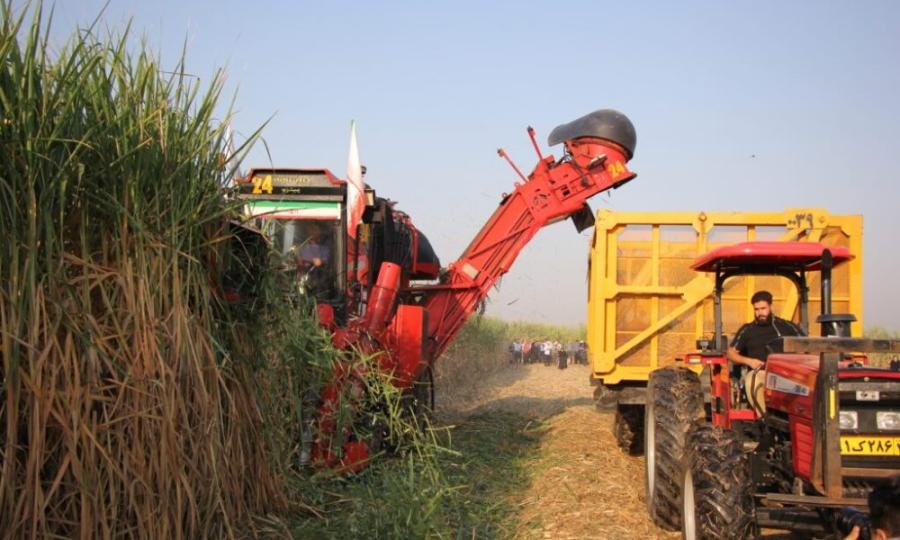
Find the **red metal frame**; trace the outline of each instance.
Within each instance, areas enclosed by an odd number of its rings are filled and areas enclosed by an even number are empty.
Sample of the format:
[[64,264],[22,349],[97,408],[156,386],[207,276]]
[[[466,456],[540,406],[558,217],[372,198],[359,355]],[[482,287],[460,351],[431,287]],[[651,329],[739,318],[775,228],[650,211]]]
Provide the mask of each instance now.
[[[349,321],[346,327],[334,329],[333,340],[336,347],[377,354],[379,367],[392,375],[395,384],[401,388],[409,388],[442,353],[503,274],[508,271],[521,251],[542,227],[568,217],[584,209],[586,201],[594,195],[623,184],[637,176],[625,166],[629,158],[621,146],[603,139],[584,137],[565,141],[566,158],[558,161],[552,156],[542,157],[524,183],[517,183],[514,192],[503,196],[499,206],[457,261],[449,265],[441,284],[414,286],[399,281],[397,270],[388,263],[382,264],[376,286],[370,291],[365,316]],[[321,465],[336,466],[345,470],[358,470],[369,458],[364,441],[346,443],[339,457],[332,447],[340,398],[362,391],[359,369],[341,363],[323,393],[318,424],[319,436],[313,447],[313,460]],[[397,305],[395,300],[400,293],[422,299],[418,305]],[[415,237],[416,231],[408,217],[401,213],[400,217]]]
[[[714,249],[698,257],[690,267],[696,271],[716,272],[718,276],[738,275],[744,273],[758,273],[762,270],[772,274],[780,274],[821,270],[822,253],[827,249],[831,252],[834,266],[854,258],[848,249],[841,246],[826,246],[819,243],[799,242],[743,242]],[[736,421],[756,421],[759,417],[753,409],[733,409],[733,389],[728,361],[724,354],[690,353],[685,356],[686,363],[708,366],[710,377],[712,420],[714,425],[728,429]],[[774,393],[767,390],[767,399]]]
[[[743,242],[714,249],[698,257],[690,267],[696,271],[717,273],[717,280],[732,275],[739,275],[743,273],[770,273],[774,275],[792,274],[796,272],[821,270],[822,253],[827,249],[832,253],[833,267],[853,258],[848,248],[840,246],[826,246],[820,243],[800,242]],[[734,421],[756,421],[759,417],[753,409],[732,409],[733,390],[727,358],[724,354],[690,353],[684,356],[687,363],[704,365],[709,367],[712,405],[712,421],[714,425],[730,429]],[[767,390],[767,399],[774,393]]]
[[442,353],[465,322],[501,276],[507,272],[521,251],[543,226],[565,218],[581,210],[589,198],[608,189],[617,187],[635,176],[626,166],[626,152],[616,144],[601,139],[584,138],[564,143],[572,159],[557,163],[551,155],[541,159],[528,178],[528,182],[517,184],[515,191],[504,197],[498,208],[457,261],[449,266],[449,279],[445,285],[416,288],[412,290],[427,293],[426,311],[429,315],[428,335],[430,342],[428,353],[429,361],[433,361]]
[[684,360],[687,364],[707,366],[710,379],[711,416],[713,424],[726,429],[730,429],[734,421],[756,421],[759,417],[753,409],[734,409],[732,401],[733,390],[728,362],[724,355],[708,354],[694,352],[686,354]]

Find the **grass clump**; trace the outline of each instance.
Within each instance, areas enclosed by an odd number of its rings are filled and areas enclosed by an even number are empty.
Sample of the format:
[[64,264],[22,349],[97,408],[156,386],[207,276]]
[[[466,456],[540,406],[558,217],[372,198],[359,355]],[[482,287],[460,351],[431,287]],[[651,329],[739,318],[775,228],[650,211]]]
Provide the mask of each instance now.
[[[306,489],[317,512],[302,515],[294,521],[291,530],[296,538],[372,537],[380,538],[508,538],[515,535],[522,494],[531,482],[531,471],[544,430],[543,424],[523,416],[502,412],[481,413],[468,417],[458,426],[417,426],[415,419],[402,415],[402,398],[392,387],[376,376],[369,381],[367,394],[372,401],[366,408],[379,411],[373,418],[392,425],[392,431],[403,435],[391,444],[400,445],[384,459],[378,459],[362,472],[350,477],[315,477],[312,491]],[[490,317],[478,317],[469,321],[435,366],[438,400],[453,399],[457,392],[507,365],[507,347],[509,340],[523,336],[562,338],[579,336],[579,329],[527,323],[511,323]]]
[[[89,29],[78,32],[58,54],[50,51],[41,6],[17,12],[5,1],[0,6],[0,231],[0,435],[0,531],[42,537],[108,537],[197,538],[254,533],[253,517],[289,509],[288,470],[297,453],[297,433],[303,420],[303,398],[330,368],[329,342],[308,316],[276,294],[264,259],[258,268],[240,267],[241,257],[231,252],[236,236],[228,221],[234,210],[222,195],[222,180],[238,163],[223,161],[225,127],[213,119],[221,89],[221,76],[205,86],[177,75],[167,77],[151,55],[126,51],[127,35],[100,39]],[[221,276],[228,267],[251,276],[252,300],[233,305],[222,301]]]
[[[49,537],[199,538],[293,533],[299,536],[503,536],[500,524],[511,509],[491,486],[470,478],[497,475],[518,483],[517,461],[530,440],[519,441],[503,425],[482,428],[497,460],[490,469],[470,462],[464,441],[455,453],[447,434],[419,425],[404,412],[403,396],[372,369],[368,398],[354,414],[341,410],[341,438],[381,423],[391,428],[387,444],[393,456],[352,477],[298,472],[297,464],[315,414],[320,387],[332,371],[336,355],[327,336],[314,322],[311,305],[282,288],[267,246],[230,221],[237,209],[223,194],[223,180],[237,167],[242,151],[224,161],[225,125],[214,120],[222,87],[220,76],[205,86],[179,75],[185,69],[164,70],[142,49],[130,54],[127,34],[99,39],[91,29],[79,31],[60,52],[51,51],[41,6],[16,12],[9,1],[0,0],[0,231],[0,474],[0,530],[10,534]],[[501,352],[508,333],[504,323],[487,320],[467,326],[455,351]],[[303,515],[289,532],[277,516]],[[239,302],[224,302],[223,288],[237,289]]]
[[319,481],[316,504],[320,511],[319,515],[310,514],[297,520],[291,529],[295,538],[508,538],[514,535],[519,506],[517,501],[530,482],[528,467],[535,456],[543,429],[522,416],[506,413],[473,415],[464,425],[437,430],[428,430],[424,439],[389,459],[378,460],[357,476]]

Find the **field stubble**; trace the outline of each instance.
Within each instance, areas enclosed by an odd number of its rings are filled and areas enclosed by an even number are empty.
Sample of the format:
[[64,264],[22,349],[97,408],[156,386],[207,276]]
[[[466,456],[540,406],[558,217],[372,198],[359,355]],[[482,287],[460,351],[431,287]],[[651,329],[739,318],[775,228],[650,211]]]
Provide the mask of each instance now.
[[[504,532],[516,538],[674,538],[679,535],[656,528],[649,520],[644,501],[643,458],[626,456],[616,447],[612,413],[599,412],[594,406],[586,366],[571,366],[565,370],[533,364],[500,368],[478,383],[462,388],[438,389],[437,415],[438,421],[464,427],[474,420],[482,423],[494,418],[516,423],[513,427],[536,438],[531,452],[520,460],[527,480],[520,491],[505,493],[515,510],[514,525]],[[454,445],[464,442],[458,439],[466,433],[460,432]]]

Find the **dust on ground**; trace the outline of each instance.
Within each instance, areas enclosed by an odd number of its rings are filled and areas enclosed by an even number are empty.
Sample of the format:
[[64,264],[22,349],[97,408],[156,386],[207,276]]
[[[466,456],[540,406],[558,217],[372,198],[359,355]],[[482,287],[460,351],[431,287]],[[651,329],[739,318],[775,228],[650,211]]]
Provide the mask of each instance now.
[[443,396],[438,386],[436,410],[439,419],[451,423],[463,424],[472,414],[511,413],[523,416],[542,426],[544,432],[534,458],[528,462],[532,480],[529,488],[523,493],[510,494],[519,509],[515,538],[583,539],[590,538],[679,538],[679,534],[657,528],[649,519],[644,500],[643,458],[627,456],[617,447],[613,429],[614,413],[599,412],[594,405],[587,366],[575,365],[561,371],[554,365],[529,364],[508,367],[491,375],[472,388],[454,389]]

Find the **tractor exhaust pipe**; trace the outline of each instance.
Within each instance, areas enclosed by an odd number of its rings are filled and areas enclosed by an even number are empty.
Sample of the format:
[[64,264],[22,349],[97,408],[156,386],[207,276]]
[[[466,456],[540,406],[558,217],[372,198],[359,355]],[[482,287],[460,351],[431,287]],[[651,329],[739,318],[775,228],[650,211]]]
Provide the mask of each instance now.
[[823,250],[821,262],[821,314],[817,319],[817,323],[821,324],[821,337],[851,337],[851,323],[857,320],[853,314],[836,314],[832,313],[832,278],[833,258],[830,250]]
[[822,254],[821,283],[821,316],[831,316],[832,310],[831,289],[833,261],[831,251],[826,249]]

